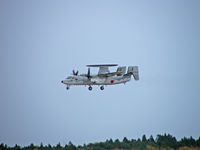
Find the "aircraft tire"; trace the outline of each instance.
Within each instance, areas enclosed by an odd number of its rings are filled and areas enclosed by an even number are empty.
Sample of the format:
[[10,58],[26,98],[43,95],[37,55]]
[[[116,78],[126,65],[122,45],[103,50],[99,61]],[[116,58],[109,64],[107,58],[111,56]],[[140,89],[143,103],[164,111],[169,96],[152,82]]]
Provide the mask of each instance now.
[[90,85],[88,89],[91,91],[92,89],[92,87]]
[[104,90],[104,86],[101,86],[100,89],[103,90]]
[[71,89],[67,86],[66,89],[67,90]]

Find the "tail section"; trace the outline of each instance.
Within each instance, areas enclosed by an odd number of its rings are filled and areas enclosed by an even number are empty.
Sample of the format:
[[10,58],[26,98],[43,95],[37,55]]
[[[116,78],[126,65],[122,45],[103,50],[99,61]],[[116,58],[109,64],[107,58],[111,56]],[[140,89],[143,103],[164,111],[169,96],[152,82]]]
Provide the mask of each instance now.
[[128,69],[127,74],[132,74],[135,80],[139,80],[139,75],[138,66],[129,66]]
[[119,76],[120,76],[125,74],[126,70],[126,66],[122,66],[124,67],[119,67],[117,68],[117,72],[119,72],[121,73],[116,75]]

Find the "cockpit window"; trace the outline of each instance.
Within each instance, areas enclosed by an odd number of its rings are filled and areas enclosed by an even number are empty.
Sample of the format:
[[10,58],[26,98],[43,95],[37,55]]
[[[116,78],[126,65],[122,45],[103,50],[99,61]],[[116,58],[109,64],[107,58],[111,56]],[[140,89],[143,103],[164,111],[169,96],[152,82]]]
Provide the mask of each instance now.
[[73,76],[69,76],[65,79],[75,79],[77,77]]
[[71,79],[72,77],[73,76],[69,76],[65,79]]

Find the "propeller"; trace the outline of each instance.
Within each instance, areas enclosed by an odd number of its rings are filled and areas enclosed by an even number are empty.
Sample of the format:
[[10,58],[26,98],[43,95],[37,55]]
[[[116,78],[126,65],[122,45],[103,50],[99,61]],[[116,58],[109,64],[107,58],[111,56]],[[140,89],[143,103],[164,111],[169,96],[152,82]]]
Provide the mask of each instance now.
[[78,74],[78,69],[75,73],[74,69],[72,72],[74,73],[72,74],[77,76]]
[[90,68],[88,68],[88,72],[86,76],[88,77],[89,80],[91,78],[90,73]]

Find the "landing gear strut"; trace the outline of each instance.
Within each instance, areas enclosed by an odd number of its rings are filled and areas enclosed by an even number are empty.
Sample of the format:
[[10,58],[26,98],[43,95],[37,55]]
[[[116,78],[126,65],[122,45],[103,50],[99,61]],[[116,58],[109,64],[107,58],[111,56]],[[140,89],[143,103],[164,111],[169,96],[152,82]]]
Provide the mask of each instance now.
[[104,86],[101,86],[100,89],[103,90],[104,90]]
[[88,89],[91,91],[92,89],[92,87],[90,85]]

